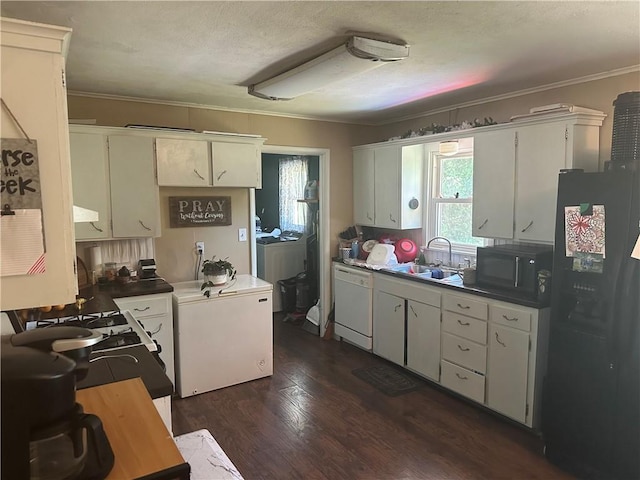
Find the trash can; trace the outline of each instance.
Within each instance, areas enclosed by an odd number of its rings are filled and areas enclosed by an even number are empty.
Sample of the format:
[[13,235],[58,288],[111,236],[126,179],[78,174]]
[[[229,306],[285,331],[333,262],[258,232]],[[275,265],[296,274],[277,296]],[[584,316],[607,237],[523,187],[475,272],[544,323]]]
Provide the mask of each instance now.
[[282,310],[287,313],[293,313],[296,309],[296,277],[291,277],[291,278],[277,281],[281,296],[281,300]]

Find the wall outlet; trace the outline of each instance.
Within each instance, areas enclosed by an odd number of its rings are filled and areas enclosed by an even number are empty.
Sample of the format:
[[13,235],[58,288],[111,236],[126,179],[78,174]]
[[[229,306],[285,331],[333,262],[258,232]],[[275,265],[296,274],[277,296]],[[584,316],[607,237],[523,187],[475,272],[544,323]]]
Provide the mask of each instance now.
[[240,228],[238,232],[238,237],[241,242],[247,241],[247,229],[245,228]]
[[204,256],[204,243],[203,241],[200,241],[196,242],[196,252],[199,256],[200,255]]

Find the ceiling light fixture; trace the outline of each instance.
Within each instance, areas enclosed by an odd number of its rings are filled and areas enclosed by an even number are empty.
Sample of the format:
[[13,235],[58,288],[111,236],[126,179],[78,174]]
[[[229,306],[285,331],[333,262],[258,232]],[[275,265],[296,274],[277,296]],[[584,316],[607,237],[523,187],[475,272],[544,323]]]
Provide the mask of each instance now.
[[248,93],[261,98],[271,100],[288,100],[323,87],[327,85],[378,67],[386,63],[402,60],[408,56],[410,46],[403,44],[398,44],[356,36],[352,36],[342,45],[324,54],[301,65],[265,81],[248,86]]
[[459,144],[457,140],[453,140],[451,141],[444,141],[440,142],[438,148],[439,154],[446,156],[454,155],[458,153],[459,149]]

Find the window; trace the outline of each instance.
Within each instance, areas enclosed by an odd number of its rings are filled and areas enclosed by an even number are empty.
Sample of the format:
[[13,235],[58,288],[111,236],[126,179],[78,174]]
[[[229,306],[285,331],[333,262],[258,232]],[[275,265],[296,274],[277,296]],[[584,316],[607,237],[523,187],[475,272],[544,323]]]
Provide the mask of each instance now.
[[307,183],[308,177],[308,166],[307,158],[300,156],[293,156],[279,159],[279,217],[280,229],[284,231],[289,231],[304,232],[306,223],[306,204],[297,201],[304,198],[304,189]]
[[[453,252],[468,255],[475,255],[476,247],[486,245],[486,239],[472,236],[473,167],[473,154],[472,149],[467,149],[453,155],[443,155],[433,151],[429,160],[429,177],[427,221],[426,237],[425,242],[434,237],[445,237],[451,241]],[[447,243],[434,241],[431,246],[448,248]]]

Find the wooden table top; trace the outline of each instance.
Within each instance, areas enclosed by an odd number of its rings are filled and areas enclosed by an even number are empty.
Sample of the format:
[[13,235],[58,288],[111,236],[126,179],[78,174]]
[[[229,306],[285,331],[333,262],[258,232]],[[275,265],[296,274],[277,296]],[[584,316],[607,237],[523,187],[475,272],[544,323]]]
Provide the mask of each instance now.
[[101,420],[115,456],[114,466],[107,478],[109,480],[134,479],[166,470],[174,472],[170,478],[176,478],[183,468],[189,479],[189,468],[157,411],[140,377],[76,391],[76,399],[83,407],[85,412],[97,415]]

